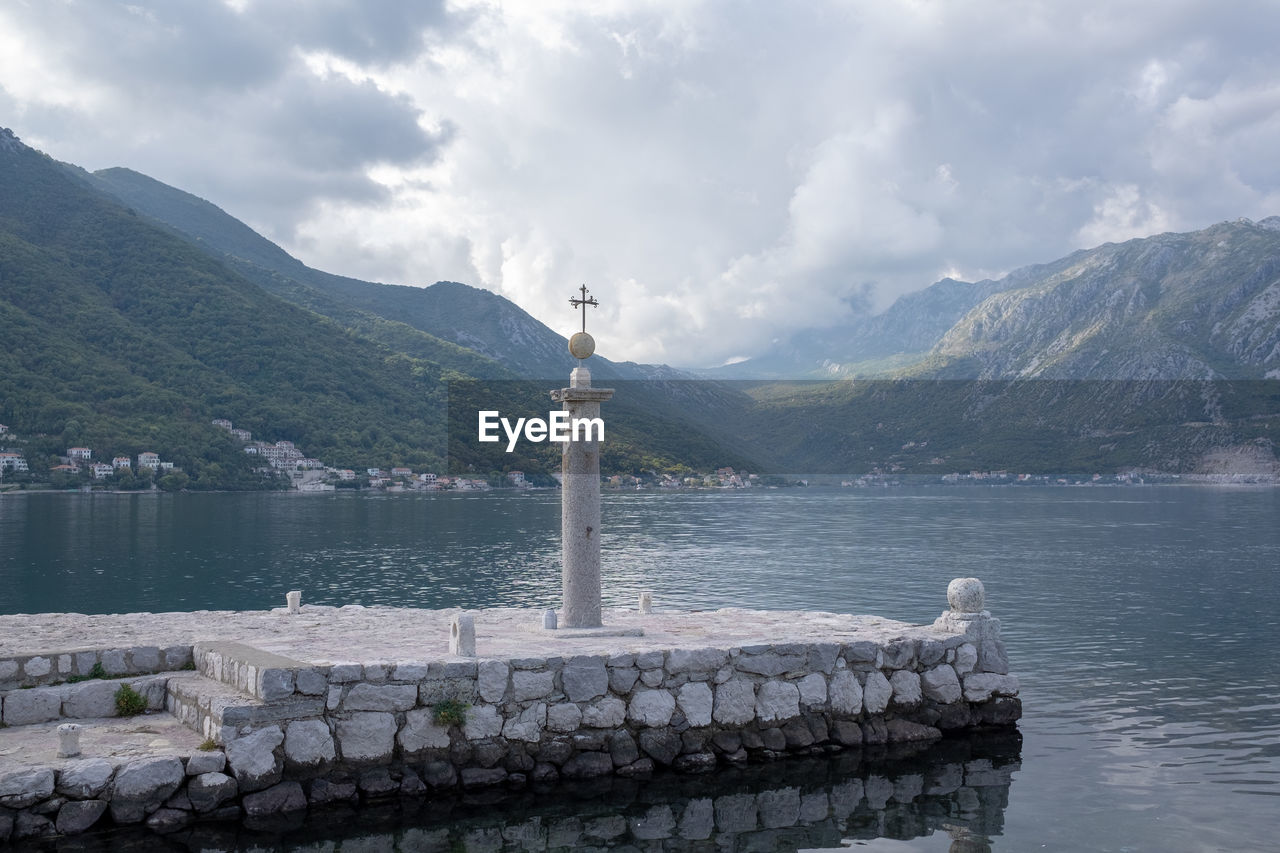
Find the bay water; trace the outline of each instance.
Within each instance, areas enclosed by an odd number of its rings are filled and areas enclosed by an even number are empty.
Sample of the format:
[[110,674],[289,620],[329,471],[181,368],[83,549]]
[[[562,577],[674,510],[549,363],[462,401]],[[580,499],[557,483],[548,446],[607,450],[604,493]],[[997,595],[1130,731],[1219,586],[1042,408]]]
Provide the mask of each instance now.
[[[1280,490],[1244,487],[977,487],[809,488],[728,492],[606,492],[604,498],[604,591],[606,605],[633,605],[640,590],[653,589],[656,607],[815,609],[929,622],[945,608],[945,585],[954,577],[977,576],[986,584],[988,607],[1001,621],[1013,671],[1023,683],[1022,747],[981,842],[997,850],[1269,850],[1280,834]],[[431,607],[556,606],[559,594],[559,494],[553,491],[444,494],[34,494],[0,496],[0,612],[104,612],[266,608],[283,605],[285,590],[302,589],[305,603]],[[922,820],[909,832],[880,813],[871,829],[842,840],[845,845],[886,851],[961,849],[943,821]],[[835,845],[829,833],[781,837],[774,850]],[[761,786],[792,771],[764,769],[751,784]],[[920,801],[921,816],[956,806]],[[405,844],[403,829],[389,830],[388,843]]]

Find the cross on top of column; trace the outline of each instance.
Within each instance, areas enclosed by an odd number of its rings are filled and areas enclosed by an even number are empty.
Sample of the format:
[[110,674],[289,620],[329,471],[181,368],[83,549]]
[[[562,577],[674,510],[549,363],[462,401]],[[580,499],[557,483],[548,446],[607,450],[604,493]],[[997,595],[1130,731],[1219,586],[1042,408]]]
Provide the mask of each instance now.
[[585,333],[586,309],[588,305],[595,307],[599,306],[598,300],[594,297],[588,297],[589,292],[584,283],[580,286],[581,298],[575,297],[570,297],[569,302],[575,308],[582,307],[582,332]]

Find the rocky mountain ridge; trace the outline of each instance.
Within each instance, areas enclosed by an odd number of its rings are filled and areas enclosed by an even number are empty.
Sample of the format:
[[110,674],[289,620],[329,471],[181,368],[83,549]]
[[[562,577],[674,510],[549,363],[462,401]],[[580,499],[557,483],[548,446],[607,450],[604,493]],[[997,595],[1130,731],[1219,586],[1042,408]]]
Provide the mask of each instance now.
[[985,378],[1126,379],[1231,379],[1280,378],[1280,216],[1255,222],[1245,219],[1221,223],[1199,231],[1179,234],[1170,233],[1103,246],[1065,258],[1048,275],[986,297],[946,332],[929,353],[927,372]]
[[1280,377],[1280,216],[1254,222],[1243,218],[1187,233],[1167,233],[1078,251],[1050,263],[1020,268],[999,279],[968,282],[948,278],[899,299],[884,312],[832,328],[804,330],[745,362],[701,373],[714,378],[952,378],[1191,379]]

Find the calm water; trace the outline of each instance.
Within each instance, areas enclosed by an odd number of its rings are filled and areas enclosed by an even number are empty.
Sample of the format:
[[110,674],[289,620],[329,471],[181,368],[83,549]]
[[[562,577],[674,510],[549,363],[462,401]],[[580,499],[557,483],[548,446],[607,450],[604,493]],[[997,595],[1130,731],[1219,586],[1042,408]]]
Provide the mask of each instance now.
[[[632,604],[639,589],[653,589],[658,606],[814,608],[929,622],[945,607],[945,583],[962,574],[983,578],[990,610],[1002,619],[1012,665],[1023,681],[1020,766],[979,816],[995,850],[1275,850],[1280,820],[1280,490],[1210,488],[1048,489],[1004,487],[861,491],[822,489],[747,493],[605,494],[605,603]],[[553,606],[558,598],[558,494],[481,495],[38,495],[0,497],[0,612],[216,609],[277,606],[287,589],[303,589],[306,602],[452,606]],[[957,823],[930,819],[974,806],[903,795],[849,823],[779,838],[772,850],[854,844],[877,850],[949,850]],[[863,767],[847,777],[896,785],[921,774]],[[460,811],[444,844],[470,846],[466,832],[502,832],[470,824]],[[403,831],[382,840],[411,847]],[[946,772],[948,757],[937,755],[932,772]],[[698,795],[677,793],[688,810]],[[764,771],[757,788],[783,771]],[[627,802],[649,802],[657,788]]]

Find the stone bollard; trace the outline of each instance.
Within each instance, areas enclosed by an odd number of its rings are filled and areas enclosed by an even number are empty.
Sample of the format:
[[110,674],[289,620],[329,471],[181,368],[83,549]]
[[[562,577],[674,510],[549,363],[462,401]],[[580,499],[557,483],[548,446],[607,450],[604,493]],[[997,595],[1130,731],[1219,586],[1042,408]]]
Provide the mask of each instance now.
[[300,611],[301,591],[290,591],[286,593],[287,610],[289,614],[298,614]]
[[72,723],[60,724],[57,728],[59,740],[59,746],[57,752],[57,758],[71,758],[81,754],[79,742],[80,732],[80,725]]
[[450,654],[459,656],[476,657],[476,644],[474,618],[471,613],[463,613],[454,616],[451,623],[449,649]]
[[985,603],[985,591],[984,586],[978,578],[955,578],[949,584],[947,590],[948,603],[953,613],[960,618],[974,618],[982,614]]
[[638,606],[639,613],[644,614],[650,614],[652,611],[652,591],[643,591],[639,593]]
[[557,614],[555,610],[549,608],[543,611],[543,628],[547,630],[557,630]]
[[963,632],[977,652],[975,670],[980,673],[990,673],[1004,675],[1008,673],[1008,659],[1001,636],[1001,622],[985,609],[985,587],[978,578],[957,578],[948,583],[947,594],[949,608],[935,621],[934,625],[945,630]]

